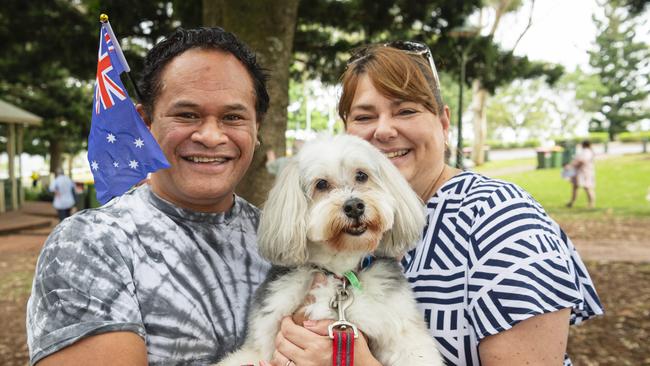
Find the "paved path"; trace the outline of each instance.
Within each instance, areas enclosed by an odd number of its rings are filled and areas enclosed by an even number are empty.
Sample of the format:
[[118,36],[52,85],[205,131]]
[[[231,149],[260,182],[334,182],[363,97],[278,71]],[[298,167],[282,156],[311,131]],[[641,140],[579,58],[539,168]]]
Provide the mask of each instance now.
[[0,214],[0,235],[5,235],[18,232],[24,230],[29,230],[33,229],[46,228],[50,226],[53,219],[57,217],[56,209],[55,211],[50,202],[25,202],[20,211],[11,211],[6,213]]

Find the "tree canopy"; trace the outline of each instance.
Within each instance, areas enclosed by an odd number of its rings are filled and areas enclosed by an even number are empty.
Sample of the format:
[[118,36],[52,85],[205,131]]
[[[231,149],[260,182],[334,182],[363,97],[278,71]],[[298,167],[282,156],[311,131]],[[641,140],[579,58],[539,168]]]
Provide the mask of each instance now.
[[594,17],[599,33],[596,39],[596,48],[590,52],[590,64],[594,69],[600,80],[601,88],[595,89],[594,97],[598,102],[591,106],[596,113],[590,127],[594,131],[608,131],[611,140],[619,133],[626,131],[629,124],[645,118],[650,118],[650,111],[645,104],[650,92],[650,49],[648,44],[636,40],[637,16],[628,11],[620,0],[613,0],[603,5],[604,19]]

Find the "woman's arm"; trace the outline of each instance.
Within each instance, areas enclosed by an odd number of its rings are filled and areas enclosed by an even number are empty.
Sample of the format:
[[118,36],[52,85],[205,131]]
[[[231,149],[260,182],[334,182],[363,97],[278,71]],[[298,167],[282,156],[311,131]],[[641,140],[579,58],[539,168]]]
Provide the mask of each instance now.
[[534,316],[517,324],[508,330],[485,338],[479,343],[479,352],[482,366],[516,366],[520,365],[539,366],[555,366],[562,365],[566,351],[569,328],[570,308]]

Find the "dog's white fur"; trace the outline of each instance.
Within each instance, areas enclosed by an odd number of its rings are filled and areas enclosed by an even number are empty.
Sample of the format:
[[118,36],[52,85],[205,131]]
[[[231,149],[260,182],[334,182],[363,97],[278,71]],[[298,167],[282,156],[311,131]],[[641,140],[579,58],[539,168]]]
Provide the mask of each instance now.
[[[307,144],[282,172],[271,191],[263,210],[259,232],[260,253],[275,265],[255,296],[248,319],[247,336],[243,347],[220,362],[218,366],[237,366],[270,359],[274,351],[274,341],[282,318],[292,314],[302,306],[308,293],[315,301],[304,308],[306,316],[314,320],[338,318],[329,305],[341,281],[330,275],[325,285],[309,289],[318,266],[338,275],[356,269],[361,259],[370,252],[379,257],[370,268],[357,273],[363,289],[352,289],[354,299],[345,316],[367,336],[372,353],[384,365],[434,366],[443,364],[432,337],[426,330],[409,286],[396,259],[414,246],[424,225],[424,212],[422,203],[393,164],[366,141],[349,135],[321,138]],[[344,202],[352,198],[361,199],[365,205],[364,213],[357,221],[348,217],[343,210]],[[345,231],[360,225],[368,228],[362,235],[351,235]],[[320,179],[328,182],[328,189],[317,189]],[[359,171],[368,176],[365,182]]]

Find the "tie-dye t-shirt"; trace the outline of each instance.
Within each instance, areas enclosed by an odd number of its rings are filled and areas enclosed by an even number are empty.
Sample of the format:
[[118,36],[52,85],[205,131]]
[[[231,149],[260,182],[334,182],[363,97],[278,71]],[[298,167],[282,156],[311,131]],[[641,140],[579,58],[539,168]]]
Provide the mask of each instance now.
[[38,260],[32,291],[27,310],[27,330],[31,364],[87,336],[114,331],[132,331],[146,340],[149,364],[210,364],[243,343],[247,306],[253,293],[264,278],[270,266],[257,253],[256,233],[259,217],[259,210],[238,196],[230,212],[218,214],[199,213],[181,209],[159,198],[145,185],[113,200],[99,209],[86,210],[69,218],[56,227],[46,242]]

